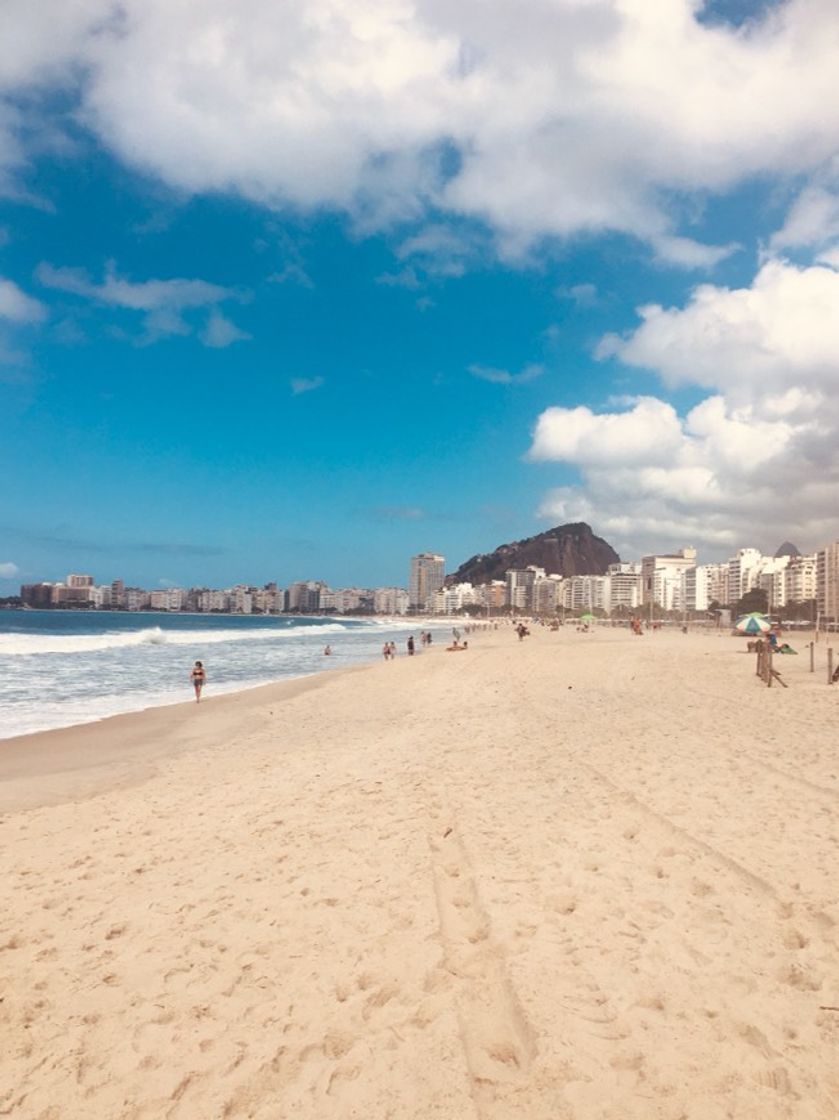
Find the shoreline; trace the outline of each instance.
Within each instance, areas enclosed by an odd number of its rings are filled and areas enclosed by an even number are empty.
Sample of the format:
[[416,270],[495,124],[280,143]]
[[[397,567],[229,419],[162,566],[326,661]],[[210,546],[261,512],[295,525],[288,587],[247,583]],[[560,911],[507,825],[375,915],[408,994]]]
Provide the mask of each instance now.
[[[335,648],[332,658],[304,658],[298,670],[267,676],[256,661],[250,668],[250,675],[239,679],[222,676],[211,680],[209,690],[216,696],[230,695],[267,685],[293,681],[364,664],[373,664],[379,659],[382,636],[392,632],[398,635],[414,629],[411,623],[385,618],[373,625],[342,626],[339,618],[323,616],[324,629],[319,625],[304,627],[301,635],[294,633],[294,641],[301,637],[319,652],[323,643],[337,643],[340,637],[348,635],[351,639],[346,649]],[[102,721],[118,715],[137,714],[163,707],[171,707],[183,702],[185,691],[181,686],[171,687],[171,681],[158,681],[145,692],[131,691],[118,694],[104,692],[89,701],[95,713],[79,711],[80,703],[71,693],[47,704],[48,711],[39,727],[32,712],[26,711],[15,721],[19,726],[13,729],[10,717],[0,732],[0,744],[29,735],[36,735]],[[0,638],[12,636],[48,641],[49,636],[39,632],[0,632]],[[271,634],[275,628],[263,626],[237,628],[249,636]],[[63,654],[60,648],[45,653],[61,653],[64,658],[74,657],[80,651],[72,649]],[[280,637],[288,638],[289,628],[276,628]],[[425,624],[439,630],[443,625],[438,619]],[[149,628],[142,627],[138,630],[124,632],[129,635],[146,633]],[[282,616],[291,622],[313,616]],[[108,631],[82,637],[105,637],[113,632]],[[341,635],[333,635],[332,627],[339,625]],[[96,650],[81,650],[88,656],[96,655]],[[195,631],[199,636],[195,641],[196,648],[204,631]],[[69,711],[61,711],[62,704],[69,706]],[[29,652],[25,646],[17,656]],[[43,656],[45,651],[38,649],[35,654]]]
[[[203,697],[198,705],[193,698],[114,714],[95,720],[0,739],[0,814],[94,795],[133,780],[141,781],[154,773],[154,764],[203,746],[225,733],[207,723],[235,714],[245,706],[247,719],[262,718],[268,708],[320,687],[328,677],[362,672],[374,666],[375,662],[341,667],[255,685]],[[22,789],[14,783],[30,785],[33,777],[52,778],[50,795],[42,801],[36,791]],[[62,781],[62,776],[75,775],[75,780]]]
[[[195,705],[194,698],[184,699],[182,694],[181,699],[171,699],[136,707],[130,707],[93,718],[80,720],[55,726],[39,728],[17,734],[0,736],[0,755],[6,744],[46,735],[90,727],[127,716],[138,716],[164,709],[177,708],[182,705]],[[202,704],[258,689],[283,684],[289,684],[319,676],[324,672],[341,670],[324,669],[274,680],[258,682],[244,682],[240,685],[235,685],[218,692],[209,692],[202,697]]]

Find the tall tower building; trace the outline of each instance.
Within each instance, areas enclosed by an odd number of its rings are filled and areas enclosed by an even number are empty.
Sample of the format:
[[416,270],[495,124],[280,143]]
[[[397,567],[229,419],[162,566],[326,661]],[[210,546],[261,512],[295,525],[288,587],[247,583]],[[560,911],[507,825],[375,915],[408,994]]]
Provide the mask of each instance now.
[[818,609],[823,619],[828,619],[832,621],[839,621],[839,541],[827,545],[816,553],[816,593]]
[[421,553],[411,557],[409,580],[409,608],[417,610],[425,610],[429,599],[433,593],[443,587],[445,575],[445,560],[443,556],[431,553]]

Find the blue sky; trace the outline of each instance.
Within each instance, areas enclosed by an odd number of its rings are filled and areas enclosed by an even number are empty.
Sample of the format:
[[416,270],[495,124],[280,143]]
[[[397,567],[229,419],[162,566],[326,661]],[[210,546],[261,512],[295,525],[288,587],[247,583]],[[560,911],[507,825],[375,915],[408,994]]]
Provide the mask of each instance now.
[[839,104],[834,93],[839,14],[828,0],[652,5],[626,0],[497,5],[381,2],[287,4],[248,0],[232,11],[218,0],[25,4],[5,5],[0,77],[0,595],[27,581],[81,570],[146,586],[324,578],[334,585],[405,583],[409,555],[428,548],[445,553],[451,570],[472,554],[567,521],[586,520],[625,557],[694,543],[709,561],[747,544],[772,550],[787,537],[809,550],[839,537],[839,405]]

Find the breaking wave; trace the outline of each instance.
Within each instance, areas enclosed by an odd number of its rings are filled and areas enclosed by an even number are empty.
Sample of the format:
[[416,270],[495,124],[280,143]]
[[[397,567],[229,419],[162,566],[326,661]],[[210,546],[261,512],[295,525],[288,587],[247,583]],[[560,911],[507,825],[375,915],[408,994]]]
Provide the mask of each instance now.
[[345,633],[351,628],[339,622],[329,622],[322,625],[292,626],[286,628],[234,629],[205,630],[199,629],[176,630],[152,627],[130,632],[114,631],[97,634],[54,635],[50,634],[0,634],[0,655],[13,656],[25,656],[99,651],[153,645],[200,647],[206,645],[230,642],[249,642],[274,643],[297,637],[307,636],[319,639],[322,635]]

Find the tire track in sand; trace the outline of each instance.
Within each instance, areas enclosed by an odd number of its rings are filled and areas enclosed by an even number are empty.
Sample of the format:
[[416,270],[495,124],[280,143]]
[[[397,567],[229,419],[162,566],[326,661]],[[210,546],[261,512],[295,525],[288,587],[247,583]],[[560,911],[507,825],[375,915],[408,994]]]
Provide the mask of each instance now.
[[[472,1096],[480,1120],[508,1120],[527,1091],[529,1068],[536,1054],[532,1032],[512,986],[502,949],[492,941],[490,922],[480,900],[465,848],[456,825],[436,824],[428,838],[442,945],[441,970],[455,979],[455,999],[461,1039],[471,1081]],[[428,983],[435,985],[434,975]]]

